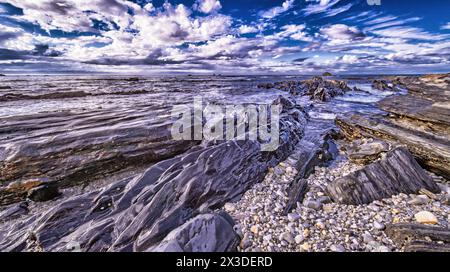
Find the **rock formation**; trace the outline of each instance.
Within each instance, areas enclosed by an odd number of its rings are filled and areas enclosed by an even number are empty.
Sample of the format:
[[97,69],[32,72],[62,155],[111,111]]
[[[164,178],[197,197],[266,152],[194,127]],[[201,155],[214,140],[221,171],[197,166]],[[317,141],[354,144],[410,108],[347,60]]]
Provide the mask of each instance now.
[[[41,216],[35,216],[19,225],[11,226],[12,229],[0,231],[0,251],[18,251],[40,249],[47,251],[67,251],[76,241],[79,245],[82,251],[183,251],[196,250],[202,247],[219,250],[232,250],[235,239],[229,228],[232,224],[223,216],[211,215],[211,210],[219,208],[228,202],[238,199],[250,186],[261,181],[268,168],[272,167],[289,155],[302,138],[306,117],[301,108],[292,101],[280,97],[276,103],[280,103],[283,107],[280,123],[280,147],[274,152],[261,152],[260,143],[256,141],[228,141],[216,144],[210,143],[194,147],[186,153],[155,164],[142,174],[114,182],[103,189],[75,196],[63,202]],[[225,233],[217,233],[217,229],[223,227]]]
[[400,193],[411,194],[417,193],[423,188],[433,192],[440,192],[439,187],[434,183],[432,179],[420,166],[414,159],[405,147],[401,147],[395,149],[387,154],[385,158],[371,164],[362,169],[334,181],[328,185],[327,190],[330,197],[336,202],[344,204],[356,205],[367,204],[373,201],[389,197]]

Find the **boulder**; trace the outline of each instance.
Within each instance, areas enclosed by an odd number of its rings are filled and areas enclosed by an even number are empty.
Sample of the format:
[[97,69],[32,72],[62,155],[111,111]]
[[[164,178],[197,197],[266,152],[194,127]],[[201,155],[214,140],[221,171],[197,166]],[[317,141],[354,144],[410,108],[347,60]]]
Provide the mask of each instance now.
[[233,219],[227,214],[221,213],[223,214],[202,214],[195,217],[168,234],[165,239],[160,242],[159,245],[154,248],[149,249],[149,251],[156,252],[229,252],[236,251],[238,244],[239,246],[240,239],[233,229],[234,223]]
[[344,177],[332,181],[327,187],[327,192],[334,202],[345,204],[356,205],[367,204],[373,201],[387,198],[400,193],[411,194],[416,194],[423,188],[433,192],[440,192],[439,188],[426,171],[421,168],[407,149],[403,147],[399,147],[386,154],[386,157]]

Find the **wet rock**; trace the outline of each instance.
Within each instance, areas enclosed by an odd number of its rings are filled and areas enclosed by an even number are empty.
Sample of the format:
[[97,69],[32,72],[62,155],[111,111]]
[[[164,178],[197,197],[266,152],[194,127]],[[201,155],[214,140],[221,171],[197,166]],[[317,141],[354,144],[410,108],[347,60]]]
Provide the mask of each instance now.
[[409,94],[390,96],[378,102],[377,106],[390,114],[371,114],[355,113],[344,116],[339,116],[336,121],[345,137],[350,140],[366,137],[372,137],[390,142],[394,144],[402,144],[406,146],[424,167],[437,174],[450,179],[450,109],[448,105],[450,98],[448,75],[437,75],[433,77],[408,77],[399,79],[403,87],[408,90]]
[[336,96],[342,95],[346,92],[351,90],[345,81],[331,80],[325,80],[320,77],[314,77],[313,79],[302,81],[303,94],[308,95],[311,99],[325,102]]
[[335,202],[353,205],[367,204],[373,201],[378,200],[402,193],[409,194],[416,194],[420,189],[425,188],[433,192],[439,192],[439,188],[433,181],[429,175],[424,171],[414,159],[405,147],[399,147],[388,153],[385,158],[369,165],[359,170],[341,178],[335,180],[327,186],[327,191],[329,195]]
[[388,84],[385,80],[374,80],[372,84],[372,87],[375,89],[382,91],[392,91],[393,87]]

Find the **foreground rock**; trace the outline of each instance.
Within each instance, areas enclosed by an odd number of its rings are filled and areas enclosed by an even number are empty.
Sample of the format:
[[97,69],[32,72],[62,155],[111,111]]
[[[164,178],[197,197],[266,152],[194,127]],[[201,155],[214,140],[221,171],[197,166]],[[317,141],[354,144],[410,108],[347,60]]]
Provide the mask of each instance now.
[[450,97],[449,75],[437,75],[435,76],[396,78],[397,82],[408,90],[408,94],[391,96],[380,101],[377,105],[389,114],[370,115],[358,113],[347,116],[339,116],[336,121],[344,135],[350,140],[367,137],[380,139],[395,143],[400,143],[406,146],[424,167],[437,174],[450,179]]
[[24,251],[29,250],[64,251],[76,241],[82,251],[112,251],[193,250],[203,246],[209,249],[230,250],[234,240],[233,236],[218,234],[215,229],[227,224],[223,219],[213,216],[197,217],[201,214],[210,214],[211,210],[219,208],[225,204],[239,198],[250,186],[261,181],[268,169],[287,157],[302,138],[306,117],[301,108],[291,101],[281,98],[275,103],[280,103],[283,107],[280,123],[280,147],[274,152],[261,152],[260,143],[255,141],[231,141],[214,144],[210,143],[195,147],[185,154],[158,163],[151,167],[143,174],[114,182],[100,191],[95,191],[72,197],[53,208],[41,217],[33,217],[22,223],[0,231],[0,251]]
[[[0,137],[4,137],[0,149],[0,205],[21,201],[28,196],[36,196],[31,191],[36,188],[44,186],[51,188],[62,188],[90,182],[116,172],[141,166],[160,161],[182,153],[200,142],[198,141],[174,141],[171,136],[170,129],[170,123],[157,125],[152,123],[151,113],[145,114],[132,112],[118,109],[110,112],[79,113],[47,113],[34,116],[21,116],[2,119],[3,124],[0,130]],[[50,193],[43,198],[38,195],[37,199],[48,200]],[[28,131],[29,137],[23,137],[24,131]],[[65,132],[67,128],[71,128],[70,132]],[[53,196],[57,195],[54,190]]]
[[402,223],[400,224],[392,224],[386,227],[386,232],[391,239],[399,245],[404,247],[404,251],[415,252],[450,252],[450,229],[441,227],[407,223]]
[[371,164],[362,169],[334,181],[327,186],[327,191],[331,198],[336,202],[344,204],[356,205],[365,204],[401,193],[410,194],[414,194],[423,188],[433,192],[440,192],[439,187],[434,183],[432,179],[420,166],[414,159],[405,147],[401,147],[395,149],[387,154],[385,158]]

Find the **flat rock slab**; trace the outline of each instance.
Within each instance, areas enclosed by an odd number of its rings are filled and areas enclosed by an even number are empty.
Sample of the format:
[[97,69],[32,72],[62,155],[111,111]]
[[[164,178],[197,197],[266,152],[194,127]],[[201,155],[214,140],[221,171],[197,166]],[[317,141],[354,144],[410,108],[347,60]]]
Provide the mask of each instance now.
[[362,169],[334,181],[327,186],[327,192],[334,202],[345,204],[356,205],[367,204],[373,201],[387,198],[400,193],[411,194],[417,193],[420,189],[424,188],[432,192],[439,192],[440,190],[429,175],[421,168],[407,149],[403,147],[399,147],[386,154],[386,157],[369,165]]

